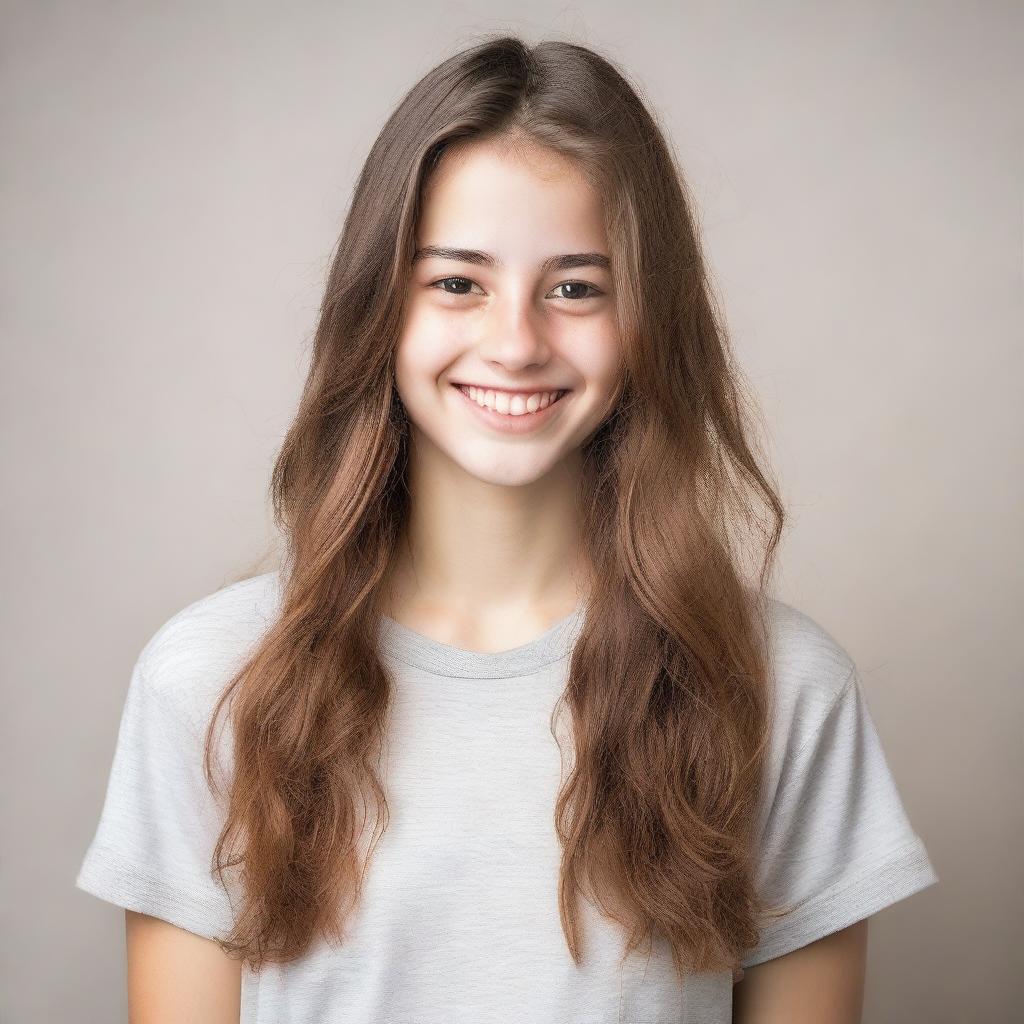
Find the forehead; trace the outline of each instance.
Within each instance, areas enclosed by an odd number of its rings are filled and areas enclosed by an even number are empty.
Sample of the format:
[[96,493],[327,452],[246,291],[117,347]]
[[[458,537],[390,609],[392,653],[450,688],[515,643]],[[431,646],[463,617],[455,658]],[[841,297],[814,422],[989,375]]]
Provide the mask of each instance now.
[[503,140],[460,144],[445,155],[425,185],[417,235],[418,245],[449,245],[485,249],[505,247],[532,249],[563,245],[569,247],[559,251],[605,246],[603,205],[600,196],[575,162],[553,151],[532,144]]

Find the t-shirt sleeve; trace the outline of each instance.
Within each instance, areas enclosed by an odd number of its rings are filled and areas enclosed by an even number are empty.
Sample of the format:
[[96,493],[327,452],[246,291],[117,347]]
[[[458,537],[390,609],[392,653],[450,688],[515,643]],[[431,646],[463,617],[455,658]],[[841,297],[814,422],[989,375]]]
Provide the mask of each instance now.
[[860,687],[856,669],[852,669],[819,721],[796,749],[787,753],[762,831],[759,864],[760,890],[768,900],[789,910],[784,916],[764,922],[758,946],[740,962],[744,968],[778,957],[852,924],[939,881],[923,843],[909,821],[887,762],[870,712]]
[[116,905],[150,915],[207,938],[225,937],[232,925],[232,910],[228,894],[212,871],[212,856],[223,818],[219,803],[203,775],[202,756],[205,732],[179,701],[157,689],[147,676],[141,658],[133,670],[122,713],[113,760],[98,825],[75,880],[75,887]]

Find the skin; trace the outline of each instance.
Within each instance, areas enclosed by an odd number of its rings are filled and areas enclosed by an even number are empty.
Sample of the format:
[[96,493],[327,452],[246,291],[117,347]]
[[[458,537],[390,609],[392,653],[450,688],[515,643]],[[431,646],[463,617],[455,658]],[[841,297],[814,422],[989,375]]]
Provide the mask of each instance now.
[[[409,415],[411,513],[391,576],[390,617],[442,642],[481,652],[507,649],[535,637],[572,610],[585,593],[587,577],[575,504],[581,464],[580,447],[614,408],[623,374],[610,269],[596,265],[544,271],[544,259],[564,254],[597,253],[609,259],[601,199],[571,164],[551,152],[520,146],[473,143],[448,152],[426,189],[415,246],[475,250],[494,255],[500,267],[432,255],[414,261],[396,355],[396,386]],[[505,435],[481,423],[452,381],[535,390],[571,389],[545,424],[528,434]]]
[[[572,165],[554,154],[524,146],[473,143],[448,151],[425,191],[416,247],[483,251],[500,262],[492,266],[433,254],[414,261],[396,356],[396,386],[409,415],[411,514],[388,579],[387,614],[423,634],[472,651],[500,651],[526,642],[569,613],[586,594],[588,573],[575,505],[581,462],[579,449],[614,408],[622,378],[610,269],[594,266],[544,271],[542,262],[552,256],[582,253],[609,255],[600,199]],[[130,1024],[173,1024],[202,1020],[207,1024],[238,1024],[242,967],[213,942],[157,919],[126,910]],[[860,1024],[868,922],[864,921],[784,956],[754,967],[734,987],[733,1024]],[[452,386],[453,381],[539,390],[571,389],[554,416],[536,431],[519,435],[500,434],[483,425]]]
[[237,1024],[240,1018],[241,962],[228,957],[215,942],[182,929],[154,917],[125,910],[129,1024],[182,1024],[201,1021],[205,1024]]
[[747,969],[741,980],[733,988],[733,1024],[861,1024],[866,970],[866,956],[869,918],[863,920],[782,956]]

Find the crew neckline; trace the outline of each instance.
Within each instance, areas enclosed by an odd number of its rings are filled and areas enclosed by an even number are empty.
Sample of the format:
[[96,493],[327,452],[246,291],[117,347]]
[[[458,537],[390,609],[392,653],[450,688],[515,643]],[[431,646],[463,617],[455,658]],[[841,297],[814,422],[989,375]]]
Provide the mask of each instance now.
[[534,639],[509,649],[495,652],[473,651],[444,643],[418,632],[386,615],[381,616],[378,635],[381,653],[407,666],[418,668],[439,676],[465,678],[508,678],[528,675],[568,656],[585,619],[585,603],[581,602],[571,612]]

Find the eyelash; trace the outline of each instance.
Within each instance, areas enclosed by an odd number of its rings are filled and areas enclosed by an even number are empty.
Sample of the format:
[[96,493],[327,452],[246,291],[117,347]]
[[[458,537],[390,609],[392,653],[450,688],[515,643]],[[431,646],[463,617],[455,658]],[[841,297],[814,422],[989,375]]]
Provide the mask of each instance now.
[[[562,282],[555,286],[556,290],[567,285],[580,285],[591,290],[595,294],[572,298],[560,295],[561,300],[573,303],[577,303],[601,296],[604,292],[587,282],[571,280]],[[475,284],[472,280],[461,276],[448,276],[431,282],[428,287],[434,288],[448,281],[462,281]],[[450,292],[443,288],[439,288],[444,294],[456,297],[461,297],[469,293]]]

